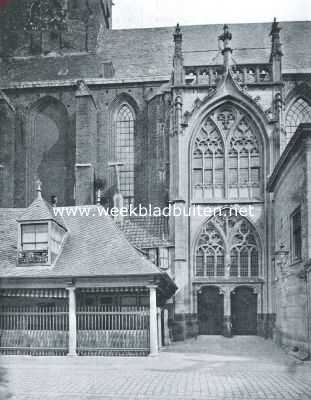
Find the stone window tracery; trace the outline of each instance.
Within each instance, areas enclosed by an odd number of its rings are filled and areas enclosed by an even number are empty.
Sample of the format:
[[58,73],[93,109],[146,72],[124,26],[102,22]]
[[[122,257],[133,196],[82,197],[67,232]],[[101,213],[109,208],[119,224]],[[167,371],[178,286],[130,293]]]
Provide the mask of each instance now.
[[134,197],[135,162],[134,158],[135,148],[135,117],[134,113],[128,104],[122,104],[117,114],[115,122],[116,128],[116,140],[115,153],[117,161],[123,164],[120,168],[120,189],[123,196],[125,205],[127,206],[133,203]]
[[244,220],[241,224],[237,223],[234,232],[230,245],[231,245],[231,249],[230,256],[234,258],[234,268],[230,268],[230,276],[250,277],[254,277],[258,276],[259,272],[258,257],[258,249],[255,237],[252,231],[251,225]]
[[225,271],[224,268],[224,245],[222,237],[214,226],[208,224],[203,228],[198,244],[196,258],[196,263],[197,267],[196,271],[196,275],[204,277],[205,276],[224,276]]
[[292,104],[287,113],[286,118],[286,136],[287,142],[289,141],[296,131],[300,123],[311,122],[311,105],[307,101],[302,98],[299,98]]
[[46,30],[59,30],[61,31],[67,29],[66,22],[66,9],[59,0],[34,0],[31,5],[29,10],[29,14],[27,24],[27,29],[37,31]]
[[32,50],[35,50],[34,36],[32,35],[36,32],[40,34],[40,41],[39,46],[42,51],[42,44],[43,38],[42,36],[44,32],[49,32],[53,38],[58,37],[60,46],[62,49],[63,45],[62,35],[68,29],[67,22],[67,9],[65,5],[62,1],[56,0],[34,0],[31,4],[29,10],[25,28],[27,31],[32,32],[31,39],[31,44]]
[[223,196],[224,170],[224,149],[221,136],[212,121],[206,121],[195,141],[195,147],[193,155],[193,181],[195,189],[201,190],[203,188],[209,191],[212,196],[218,195]]
[[252,194],[260,195],[258,189],[260,186],[260,163],[259,144],[256,137],[253,132],[249,123],[245,117],[239,123],[230,138],[229,151],[229,197],[252,197]]
[[194,201],[204,201],[212,199],[229,198],[235,199],[244,198],[260,198],[262,182],[262,156],[261,145],[252,123],[246,115],[230,106],[224,106],[217,110],[206,118],[200,130],[195,138],[192,156],[192,177],[193,197]]
[[259,245],[256,239],[255,233],[250,223],[245,219],[230,215],[229,211],[223,211],[223,215],[214,217],[207,222],[203,227],[195,250],[195,275],[197,278],[210,277],[222,277],[226,276],[237,277],[258,277],[260,274],[259,261]]

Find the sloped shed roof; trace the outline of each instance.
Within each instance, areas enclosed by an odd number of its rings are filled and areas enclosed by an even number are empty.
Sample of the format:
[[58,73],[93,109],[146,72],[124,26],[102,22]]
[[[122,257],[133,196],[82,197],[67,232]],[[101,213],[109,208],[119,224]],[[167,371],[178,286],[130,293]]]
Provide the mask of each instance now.
[[161,275],[162,273],[157,267],[139,254],[133,247],[111,218],[106,216],[97,217],[75,216],[64,215],[65,224],[68,229],[68,234],[61,253],[54,266],[44,266],[24,267],[16,266],[17,248],[17,220],[21,218],[25,210],[17,209],[0,209],[0,278],[11,277],[85,277],[108,276],[122,276]]

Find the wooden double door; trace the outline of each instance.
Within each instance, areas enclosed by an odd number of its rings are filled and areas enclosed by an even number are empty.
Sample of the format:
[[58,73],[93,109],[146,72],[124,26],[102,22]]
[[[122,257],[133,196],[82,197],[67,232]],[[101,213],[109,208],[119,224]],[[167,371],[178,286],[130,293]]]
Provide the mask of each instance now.
[[[217,286],[208,286],[207,287],[203,287],[198,295],[198,311],[199,333],[201,335],[222,335],[224,332],[224,295]],[[231,312],[232,334],[235,335],[257,335],[257,294],[254,293],[252,288],[243,286],[235,289],[231,294]]]

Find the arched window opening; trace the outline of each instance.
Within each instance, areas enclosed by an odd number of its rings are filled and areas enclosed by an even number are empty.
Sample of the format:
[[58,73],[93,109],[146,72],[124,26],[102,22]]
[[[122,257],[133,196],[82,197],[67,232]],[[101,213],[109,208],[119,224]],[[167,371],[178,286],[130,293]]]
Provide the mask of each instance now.
[[[254,277],[258,277],[260,273],[259,262],[259,246],[255,234],[251,225],[247,220],[240,217],[230,216],[223,212],[223,215],[215,216],[205,224],[202,230],[196,247],[195,270],[196,277],[219,277],[227,275],[233,277],[243,277],[247,278]],[[225,260],[230,260],[228,265],[225,265]]]
[[258,248],[256,240],[251,225],[245,220],[236,223],[231,242],[230,244],[231,248],[231,260],[233,255],[234,262],[234,266],[230,265],[230,276],[247,277],[254,277],[258,276],[259,272],[258,257]]
[[262,194],[262,147],[255,129],[248,117],[241,111],[234,109],[231,105],[226,105],[221,107],[208,116],[205,120],[194,140],[192,156],[192,178],[193,200],[197,202],[223,198],[238,199],[242,198],[249,199],[260,199]]
[[224,248],[223,241],[218,231],[213,226],[208,224],[203,230],[200,237],[196,252],[196,276],[200,277],[209,276],[207,277],[220,276],[225,276],[224,255]]
[[309,103],[305,100],[303,98],[299,98],[292,104],[287,113],[286,118],[286,138],[287,142],[289,141],[296,131],[298,127],[301,123],[311,122],[311,107]]
[[202,127],[200,132],[196,138],[194,145],[193,158],[193,184],[195,197],[199,198],[204,197],[221,198],[224,194],[224,149],[221,136],[217,128],[213,122],[208,119]]
[[128,206],[134,202],[135,167],[135,162],[134,158],[135,150],[135,116],[133,111],[127,104],[123,104],[120,108],[117,114],[115,123],[116,125],[116,137],[115,154],[117,161],[123,164],[120,168],[120,189],[123,196],[125,205]]
[[29,115],[29,123],[28,128],[27,143],[29,150],[27,151],[26,174],[27,178],[26,193],[28,203],[32,202],[35,196],[35,183],[38,178],[42,183],[44,198],[51,202],[52,196],[57,196],[59,206],[65,206],[74,204],[75,158],[75,142],[74,133],[70,128],[70,123],[66,108],[63,104],[56,99],[51,97],[44,97],[34,104]]
[[259,145],[250,125],[246,118],[243,118],[231,135],[229,147],[229,197],[244,198],[250,198],[259,196],[260,180],[260,154]]

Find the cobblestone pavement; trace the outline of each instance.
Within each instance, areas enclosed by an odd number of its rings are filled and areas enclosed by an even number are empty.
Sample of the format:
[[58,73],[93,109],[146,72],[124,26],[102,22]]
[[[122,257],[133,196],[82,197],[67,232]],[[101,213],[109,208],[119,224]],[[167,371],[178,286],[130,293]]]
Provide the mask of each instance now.
[[156,357],[137,358],[79,357],[75,358],[63,357],[19,357],[3,356],[0,364],[6,371],[9,391],[12,395],[11,400],[165,400],[311,400],[311,363],[297,363],[286,356],[270,342],[259,338],[238,338],[230,339],[207,337],[173,345]]

